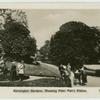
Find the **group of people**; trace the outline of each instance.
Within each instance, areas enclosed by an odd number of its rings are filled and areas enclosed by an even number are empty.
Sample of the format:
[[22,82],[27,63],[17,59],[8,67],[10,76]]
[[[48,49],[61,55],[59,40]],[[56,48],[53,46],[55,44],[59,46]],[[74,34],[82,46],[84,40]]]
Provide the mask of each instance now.
[[18,80],[23,81],[24,77],[25,69],[24,61],[22,60],[21,60],[17,62],[13,60],[12,59],[10,68],[7,67],[5,61],[2,59],[1,58],[0,65],[1,71],[3,75],[5,80],[7,79],[8,80],[13,81]]
[[85,85],[87,84],[87,78],[86,67],[83,66],[79,68],[80,69],[75,70],[74,75],[75,78],[74,81],[75,86],[76,84]]
[[69,65],[69,62],[67,66],[62,64],[59,66],[59,70],[61,75],[61,79],[62,79],[65,86],[68,87],[72,87],[73,85],[77,85],[77,84],[81,85],[85,85],[87,82],[87,74],[84,66],[83,66],[78,69],[72,71],[71,68],[70,63]]
[[24,77],[25,69],[24,61],[22,59],[21,61],[16,63],[17,62],[13,61],[12,64],[10,71],[10,80],[12,81],[16,81],[14,80],[20,79],[20,81],[23,81]]

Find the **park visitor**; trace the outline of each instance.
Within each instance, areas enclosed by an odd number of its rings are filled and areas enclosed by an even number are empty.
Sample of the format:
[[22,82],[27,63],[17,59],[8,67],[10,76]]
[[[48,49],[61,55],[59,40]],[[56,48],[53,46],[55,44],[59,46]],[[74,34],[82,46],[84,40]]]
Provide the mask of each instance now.
[[3,75],[3,78],[6,79],[7,79],[7,75],[8,71],[7,67],[5,63],[5,61],[3,57],[1,57],[0,60],[0,68]]
[[63,73],[63,77],[65,84],[66,87],[71,87],[71,82],[70,75],[71,73],[68,66],[63,65],[64,72]]
[[87,82],[87,74],[84,66],[82,66],[80,70],[81,71],[81,75],[82,85],[85,85]]
[[0,71],[3,72],[3,67],[5,66],[3,57],[1,57],[0,60]]
[[24,61],[22,59],[21,62],[20,61],[17,65],[17,70],[20,80],[23,81],[24,77],[24,69],[25,65],[24,67]]
[[71,85],[73,88],[74,82],[74,74],[72,70],[71,72],[71,67],[70,63],[68,63],[67,68],[67,69],[69,73],[69,77],[71,81]]
[[81,74],[79,69],[76,69],[74,73],[74,85],[80,84],[81,86]]
[[17,76],[16,67],[16,66],[13,62],[10,70],[10,79],[11,81],[15,81]]
[[60,75],[61,75],[61,79],[62,79],[64,70],[62,63],[59,67]]
[[7,76],[8,72],[9,72],[7,67],[5,63],[5,62],[4,60],[3,72],[4,80],[5,78],[7,81]]

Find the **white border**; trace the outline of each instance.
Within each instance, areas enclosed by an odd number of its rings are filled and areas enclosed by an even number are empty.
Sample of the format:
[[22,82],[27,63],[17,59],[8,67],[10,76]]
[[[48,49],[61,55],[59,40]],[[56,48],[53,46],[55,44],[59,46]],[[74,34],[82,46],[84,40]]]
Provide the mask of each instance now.
[[94,2],[92,3],[96,2],[100,2],[100,0],[0,0],[0,2],[15,2],[13,3],[20,2],[20,3],[23,2],[23,3],[26,2],[28,3],[29,2],[33,3],[31,2],[39,2],[37,3],[44,2],[42,3],[46,2],[50,2],[48,3],[53,2],[61,2],[59,3],[64,2],[72,2],[70,3],[77,2],[75,3],[82,2],[80,3],[86,2],[84,3],[90,2],[88,3]]
[[[20,92],[16,93],[12,91],[15,89],[24,89],[22,90],[26,89],[26,90],[28,89],[30,91],[32,89],[57,89],[57,90],[60,88],[52,87],[54,88],[50,87],[45,88],[43,87],[0,87],[0,97],[18,97],[16,98],[21,97],[27,98],[32,97],[58,97],[56,98],[63,97],[68,97],[66,98],[73,97],[100,97],[100,91],[99,93],[100,88],[99,87],[95,87],[83,88],[82,87],[78,88],[67,88],[63,87],[59,89],[67,89],[65,90],[69,89],[71,90],[84,89],[88,92],[85,93],[76,93],[78,92],[72,93],[74,92],[70,93],[72,92],[58,93],[31,93],[27,92],[29,93],[18,93]],[[83,9],[85,10],[89,9],[93,9],[100,10],[100,3],[15,3],[17,4],[13,3],[0,3],[0,8],[4,8],[19,9]]]
[[68,2],[64,3],[63,2],[61,3],[45,3],[47,2],[43,3],[28,3],[30,2],[26,3],[27,2],[22,3],[16,2],[17,3],[11,2],[13,3],[10,2],[8,3],[0,3],[0,8],[4,8],[19,9],[87,9],[85,10],[89,9],[87,10],[92,9],[100,9],[100,3],[66,3]]

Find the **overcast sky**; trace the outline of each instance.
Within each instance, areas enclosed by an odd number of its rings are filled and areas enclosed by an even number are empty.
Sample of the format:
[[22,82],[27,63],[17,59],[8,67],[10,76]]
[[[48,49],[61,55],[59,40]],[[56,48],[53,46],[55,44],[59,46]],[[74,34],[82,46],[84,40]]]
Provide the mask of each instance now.
[[34,36],[37,41],[37,44],[38,48],[39,48],[44,45],[45,40],[49,40],[52,34],[53,34],[58,31],[60,26],[65,23],[71,21],[81,21],[90,26],[100,26],[100,10],[25,10],[27,15],[29,28],[31,33],[30,32],[31,36]]

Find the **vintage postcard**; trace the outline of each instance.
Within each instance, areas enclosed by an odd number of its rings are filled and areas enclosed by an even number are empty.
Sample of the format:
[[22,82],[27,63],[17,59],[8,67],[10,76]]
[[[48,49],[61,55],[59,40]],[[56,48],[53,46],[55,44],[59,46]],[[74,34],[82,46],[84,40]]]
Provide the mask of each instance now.
[[100,4],[73,4],[61,3],[55,4],[57,3],[51,4],[47,3],[41,4],[33,3],[35,4],[0,4],[0,97],[100,97]]

